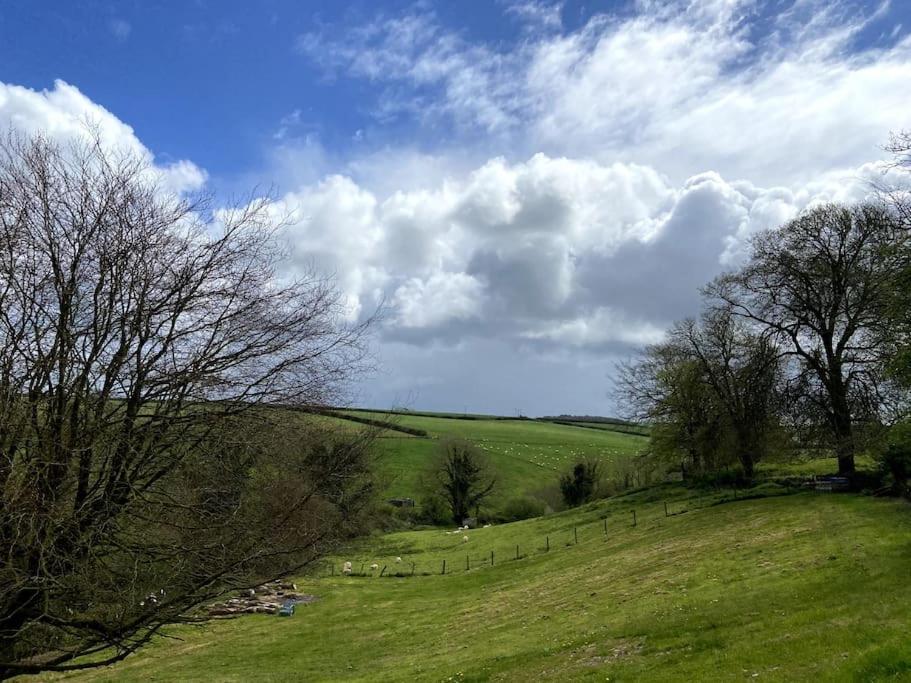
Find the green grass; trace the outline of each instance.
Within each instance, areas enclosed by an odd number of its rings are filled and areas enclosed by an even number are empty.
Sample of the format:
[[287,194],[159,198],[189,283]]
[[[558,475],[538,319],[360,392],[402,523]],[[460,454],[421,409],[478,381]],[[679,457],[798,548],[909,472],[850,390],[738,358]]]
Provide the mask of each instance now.
[[[445,530],[406,532],[372,538],[333,560],[375,561],[406,572],[417,563],[416,577],[313,577],[302,579],[300,588],[320,597],[291,619],[257,616],[170,631],[181,640],[162,640],[117,666],[71,676],[79,681],[526,680],[772,680],[906,680],[911,678],[911,581],[911,510],[906,503],[851,495],[805,493],[732,501],[730,492],[699,493],[676,485],[664,485],[542,518],[467,532],[468,542]],[[451,573],[438,574],[444,557]],[[672,512],[688,511],[665,518],[664,501]],[[632,509],[637,511],[638,526],[631,526]],[[761,492],[772,494],[782,492],[768,485]],[[514,560],[516,543],[525,557]],[[464,570],[467,553],[473,569]],[[542,550],[549,535],[551,551]]]
[[637,435],[604,430],[592,430],[571,426],[526,420],[481,419],[467,420],[407,414],[380,414],[371,412],[366,414],[375,419],[389,419],[407,427],[425,430],[433,438],[421,439],[386,431],[379,443],[380,471],[388,481],[386,489],[390,496],[417,496],[420,473],[432,459],[439,438],[462,438],[473,442],[487,453],[496,472],[500,495],[515,496],[533,492],[556,482],[559,474],[581,460],[591,458],[603,461],[609,470],[611,465],[639,453],[648,442],[647,438]]
[[[815,475],[830,475],[838,472],[838,462],[836,457],[805,457],[805,458],[777,461],[773,460],[762,462],[756,467],[757,477],[769,479],[792,477],[809,477]],[[855,457],[855,464],[858,471],[872,471],[876,469],[878,463],[868,454],[860,454]]]
[[628,424],[613,422],[596,422],[576,420],[572,421],[550,420],[555,424],[567,425],[575,427],[634,434],[642,436],[648,436],[650,432],[650,427],[644,425]]

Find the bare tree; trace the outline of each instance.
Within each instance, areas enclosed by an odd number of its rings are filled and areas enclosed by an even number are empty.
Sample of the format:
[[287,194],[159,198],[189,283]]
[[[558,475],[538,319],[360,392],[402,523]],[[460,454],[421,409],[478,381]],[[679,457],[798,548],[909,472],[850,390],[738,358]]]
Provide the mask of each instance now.
[[[98,140],[62,146],[39,137],[8,136],[0,144],[0,627],[0,676],[44,670],[64,670],[118,661],[154,636],[163,625],[187,619],[194,606],[228,588],[253,584],[309,563],[340,534],[367,492],[366,436],[340,436],[312,430],[302,419],[273,407],[331,402],[364,364],[367,324],[345,325],[341,300],[330,281],[314,276],[285,283],[275,275],[281,254],[268,201],[259,199],[215,213],[206,199],[174,196],[161,188],[156,170],[140,157],[106,150]],[[74,658],[94,654],[91,664]]]
[[886,347],[878,338],[878,330],[885,315],[885,292],[897,267],[894,245],[901,239],[898,225],[888,208],[871,204],[852,207],[832,205],[818,206],[779,228],[755,235],[750,260],[741,270],[720,277],[708,289],[708,293],[736,313],[762,328],[787,354],[797,359],[799,373],[792,384],[823,416],[836,451],[840,474],[853,474],[857,423],[876,419],[882,402],[882,372]]

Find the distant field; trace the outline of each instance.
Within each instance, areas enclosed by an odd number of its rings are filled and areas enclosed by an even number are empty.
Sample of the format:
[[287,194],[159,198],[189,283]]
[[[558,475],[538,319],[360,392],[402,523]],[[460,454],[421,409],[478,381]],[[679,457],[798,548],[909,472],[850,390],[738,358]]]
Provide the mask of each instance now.
[[[336,568],[345,559],[408,573],[415,561],[415,577],[346,577],[312,576],[298,581],[300,590],[319,596],[290,619],[256,615],[196,628],[175,628],[145,651],[113,667],[66,677],[78,681],[540,681],[810,681],[911,680],[911,583],[907,579],[911,556],[911,509],[907,503],[845,494],[800,494],[732,501],[730,492],[699,493],[676,485],[665,485],[534,520],[457,533],[439,529],[377,536],[335,557]],[[664,502],[672,512],[688,511],[665,518]],[[637,511],[638,526],[631,525],[631,510]],[[776,493],[769,485],[753,493]],[[445,558],[448,575],[439,575]]]
[[391,410],[363,408],[353,408],[351,412],[371,414],[383,416],[394,415],[406,415],[424,417],[437,417],[453,419],[472,420],[483,420],[510,419],[509,417],[485,414],[445,412],[435,411],[420,411],[400,409],[395,410]]
[[449,437],[466,439],[476,444],[488,454],[498,476],[498,487],[503,495],[514,496],[532,492],[557,481],[558,475],[580,460],[591,458],[603,461],[607,468],[639,453],[647,445],[648,439],[640,435],[528,420],[494,419],[474,419],[468,420],[399,413],[393,414],[352,410],[347,412],[354,415],[368,415],[374,419],[389,420],[403,426],[426,431],[432,438],[418,438],[391,431],[385,432],[379,443],[380,470],[387,479],[386,490],[390,496],[416,496],[421,471],[431,459],[440,439]]
[[632,424],[625,424],[617,422],[593,422],[580,420],[572,421],[556,420],[549,420],[556,424],[608,431],[612,431],[635,434],[642,436],[648,436],[650,431],[649,427]]

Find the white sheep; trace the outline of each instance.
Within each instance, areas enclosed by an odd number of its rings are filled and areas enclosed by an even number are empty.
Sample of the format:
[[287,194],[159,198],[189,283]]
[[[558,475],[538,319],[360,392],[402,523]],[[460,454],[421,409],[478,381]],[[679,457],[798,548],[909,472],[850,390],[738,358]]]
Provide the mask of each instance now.
[[395,559],[396,564],[397,563],[401,563],[402,562],[402,558],[397,556]]
[[468,542],[469,538],[466,534],[464,537],[463,535],[463,542]]
[[343,565],[343,567],[342,572],[347,575],[352,573],[352,562],[348,561],[346,561]]
[[377,563],[374,563],[370,565],[371,572],[372,571],[378,570],[379,566]]

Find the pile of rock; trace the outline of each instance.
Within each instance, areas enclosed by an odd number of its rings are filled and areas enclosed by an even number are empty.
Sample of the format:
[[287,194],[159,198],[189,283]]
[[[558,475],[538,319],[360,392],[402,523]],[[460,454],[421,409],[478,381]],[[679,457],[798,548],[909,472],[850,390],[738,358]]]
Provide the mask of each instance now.
[[210,617],[225,618],[232,617],[244,614],[276,614],[281,606],[287,602],[295,604],[306,604],[316,600],[316,596],[298,593],[296,584],[279,580],[240,592],[238,596],[209,606],[208,613]]

